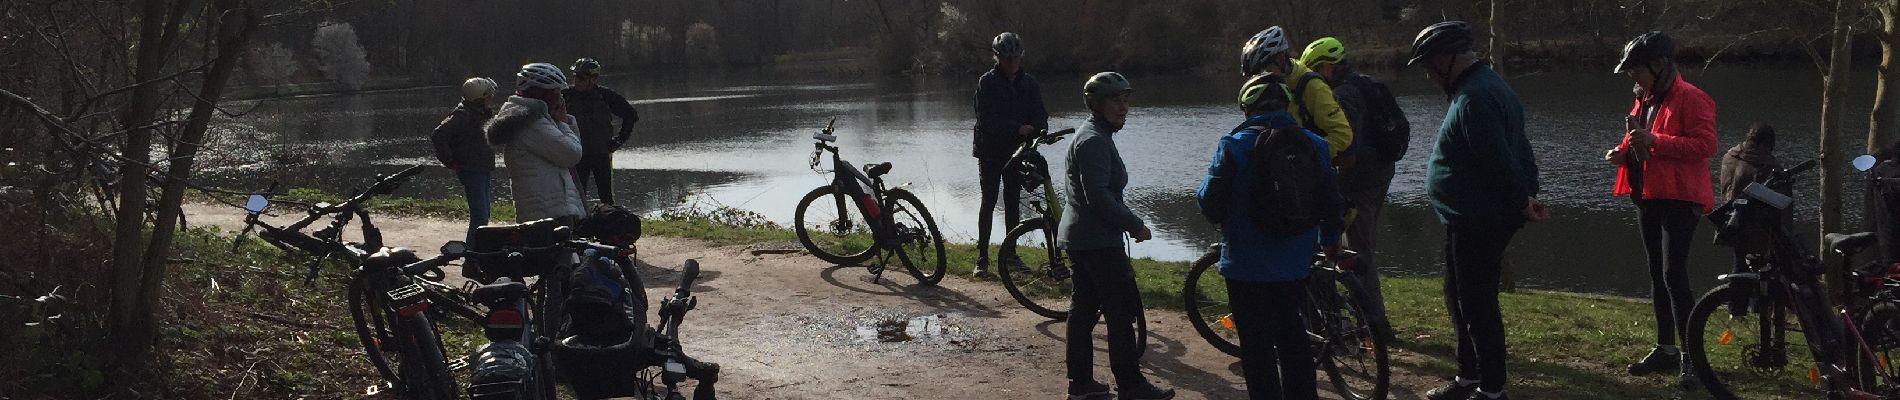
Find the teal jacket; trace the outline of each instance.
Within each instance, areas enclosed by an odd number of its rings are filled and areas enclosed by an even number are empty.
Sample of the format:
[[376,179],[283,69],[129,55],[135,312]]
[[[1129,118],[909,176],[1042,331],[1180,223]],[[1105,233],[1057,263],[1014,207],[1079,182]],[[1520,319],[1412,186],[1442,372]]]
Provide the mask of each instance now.
[[1521,213],[1530,198],[1540,192],[1540,186],[1535,156],[1526,134],[1522,105],[1515,91],[1487,64],[1481,62],[1469,68],[1451,84],[1449,107],[1434,146],[1427,173],[1427,190],[1429,201],[1442,222],[1449,225],[1472,224],[1519,226],[1525,221]]

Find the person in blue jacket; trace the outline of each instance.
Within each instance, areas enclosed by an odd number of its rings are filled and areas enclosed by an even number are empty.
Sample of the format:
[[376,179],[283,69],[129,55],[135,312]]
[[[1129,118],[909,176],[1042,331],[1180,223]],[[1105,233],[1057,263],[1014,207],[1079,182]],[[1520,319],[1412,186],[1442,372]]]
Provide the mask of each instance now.
[[[1243,376],[1251,399],[1313,399],[1317,397],[1315,362],[1300,311],[1306,295],[1305,282],[1316,245],[1336,255],[1343,225],[1343,201],[1338,192],[1326,141],[1313,132],[1299,128],[1298,122],[1286,111],[1290,96],[1278,75],[1269,74],[1253,78],[1243,85],[1238,100],[1247,120],[1221,138],[1207,176],[1197,194],[1197,202],[1203,213],[1221,225],[1223,247],[1218,267],[1227,285],[1233,321],[1240,339]],[[1275,129],[1298,129],[1314,144],[1317,182],[1319,224],[1304,232],[1278,238],[1259,228],[1249,213],[1266,211],[1255,198],[1254,174],[1263,172],[1250,170],[1249,157],[1257,140]]]

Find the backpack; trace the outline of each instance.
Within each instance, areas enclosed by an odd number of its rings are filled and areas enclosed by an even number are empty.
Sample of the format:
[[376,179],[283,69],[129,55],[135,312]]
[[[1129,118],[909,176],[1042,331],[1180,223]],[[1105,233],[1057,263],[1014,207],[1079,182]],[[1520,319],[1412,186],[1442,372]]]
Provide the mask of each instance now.
[[1302,129],[1294,127],[1272,129],[1259,135],[1249,154],[1247,169],[1250,173],[1248,178],[1252,191],[1251,204],[1243,204],[1251,221],[1270,238],[1282,238],[1300,234],[1317,227],[1322,219],[1321,202],[1324,195],[1321,179],[1325,168],[1331,167],[1320,162],[1318,145],[1313,142]]
[[1297,108],[1297,112],[1303,124],[1304,128],[1313,132],[1323,137],[1328,135],[1325,131],[1319,127],[1316,119],[1304,102],[1303,98],[1309,83],[1315,80],[1323,80],[1321,75],[1316,72],[1308,71],[1299,78],[1290,95],[1293,108]]
[[1357,134],[1355,142],[1351,147],[1359,147],[1362,142],[1367,146],[1375,160],[1381,163],[1395,163],[1401,160],[1408,151],[1411,138],[1411,126],[1399,104],[1387,85],[1366,74],[1355,74],[1347,78],[1351,85],[1359,90],[1366,103],[1367,108],[1362,123],[1369,125],[1365,127],[1356,127]]

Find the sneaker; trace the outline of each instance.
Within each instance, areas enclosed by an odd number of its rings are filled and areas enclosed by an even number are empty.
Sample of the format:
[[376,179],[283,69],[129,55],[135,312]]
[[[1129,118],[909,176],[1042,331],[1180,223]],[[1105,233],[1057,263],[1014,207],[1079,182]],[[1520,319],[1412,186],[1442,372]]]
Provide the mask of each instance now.
[[975,265],[972,276],[980,278],[992,278],[996,276],[989,271],[989,262],[987,257],[980,257],[975,261]]
[[1464,400],[1477,393],[1478,382],[1474,381],[1467,383],[1460,383],[1456,379],[1441,386],[1432,389],[1426,392],[1425,397],[1426,400]]
[[1123,387],[1119,388],[1119,399],[1124,400],[1169,400],[1174,398],[1176,392],[1172,389],[1162,389],[1153,385],[1152,383],[1144,382],[1134,387]]
[[1681,352],[1665,352],[1664,348],[1659,347],[1654,349],[1640,361],[1628,366],[1628,373],[1633,376],[1642,376],[1657,372],[1681,370]]
[[1696,375],[1685,365],[1680,374],[1678,384],[1681,389],[1685,391],[1695,391],[1701,388],[1701,384]]
[[1069,382],[1068,392],[1070,400],[1084,400],[1101,398],[1109,396],[1111,394],[1109,386],[1092,381],[1072,381]]

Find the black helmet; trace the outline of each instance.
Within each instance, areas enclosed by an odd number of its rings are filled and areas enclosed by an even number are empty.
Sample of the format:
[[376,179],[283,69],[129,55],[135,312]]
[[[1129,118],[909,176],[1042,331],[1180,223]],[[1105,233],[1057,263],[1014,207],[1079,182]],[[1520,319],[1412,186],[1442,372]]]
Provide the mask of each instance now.
[[1426,58],[1440,54],[1465,52],[1470,50],[1474,42],[1471,24],[1461,21],[1445,21],[1428,26],[1419,32],[1412,46],[1412,56],[1406,65],[1413,65]]
[[991,46],[994,55],[1001,57],[1021,57],[1024,53],[1024,49],[1021,40],[1018,35],[1012,32],[1005,32],[996,36],[993,40]]
[[1632,67],[1640,65],[1645,65],[1656,60],[1670,60],[1673,56],[1675,48],[1673,39],[1665,33],[1660,31],[1651,31],[1638,36],[1629,42],[1624,48],[1622,57],[1612,72],[1617,73],[1623,73]]
[[597,76],[601,75],[602,65],[597,61],[590,58],[580,58],[574,62],[570,69],[573,74],[579,76]]

